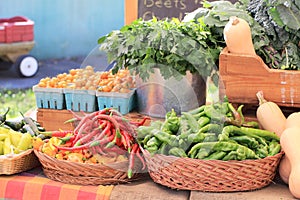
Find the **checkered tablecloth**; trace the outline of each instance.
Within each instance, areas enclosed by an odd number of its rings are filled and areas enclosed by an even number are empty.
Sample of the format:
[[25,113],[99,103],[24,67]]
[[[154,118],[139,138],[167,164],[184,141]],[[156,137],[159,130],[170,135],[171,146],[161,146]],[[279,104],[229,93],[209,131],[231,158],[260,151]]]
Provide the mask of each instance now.
[[70,200],[77,199],[90,200],[94,199],[101,200],[108,200],[110,196],[112,190],[114,186],[113,185],[105,186],[100,185],[98,186],[87,186],[67,184],[55,181],[49,179],[43,174],[42,169],[39,167],[34,169],[14,175],[0,175],[0,199],[29,200],[66,200],[64,199]]

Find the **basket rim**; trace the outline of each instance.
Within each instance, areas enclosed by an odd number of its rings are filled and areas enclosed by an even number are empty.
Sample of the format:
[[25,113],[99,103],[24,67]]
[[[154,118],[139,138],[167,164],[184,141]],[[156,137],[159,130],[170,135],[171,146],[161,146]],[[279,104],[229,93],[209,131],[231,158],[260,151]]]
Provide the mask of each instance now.
[[0,158],[0,162],[6,161],[9,160],[15,160],[20,158],[21,157],[25,156],[29,154],[33,151],[33,148],[26,150],[21,152],[17,154],[11,154],[1,155]]
[[213,160],[197,159],[186,157],[179,157],[171,155],[157,154],[153,154],[153,155],[147,150],[141,147],[141,151],[144,153],[142,154],[149,155],[150,157],[159,156],[171,158],[174,158],[174,160],[178,160],[179,159],[188,161],[191,160],[198,160],[204,162],[208,162],[208,163],[212,162],[217,163],[231,163],[236,164],[241,163],[245,163],[249,162],[258,161],[269,159],[271,158],[283,156],[285,154],[283,150],[281,149],[282,150],[278,153],[272,156],[266,156],[265,158],[255,159],[236,160],[230,160],[226,161],[222,160]]
[[[34,152],[38,158],[43,157],[45,157],[51,160],[56,162],[60,162],[65,164],[68,163],[72,163],[72,165],[85,166],[93,166],[91,167],[97,166],[101,166],[110,167],[111,164],[119,164],[128,163],[128,160],[116,162],[108,163],[98,163],[94,164],[88,163],[82,163],[76,162],[65,160],[60,160],[56,158],[50,156],[38,150],[34,149]],[[42,161],[41,163],[43,164]]]

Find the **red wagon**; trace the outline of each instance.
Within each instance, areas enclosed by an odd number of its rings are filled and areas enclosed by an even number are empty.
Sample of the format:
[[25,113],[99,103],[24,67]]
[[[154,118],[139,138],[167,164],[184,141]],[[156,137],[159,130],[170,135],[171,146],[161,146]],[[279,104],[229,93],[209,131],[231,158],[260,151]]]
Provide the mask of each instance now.
[[[31,55],[29,53],[35,45],[34,38],[34,22],[22,16],[15,16],[15,17],[4,19],[0,19],[0,61],[10,63],[10,67],[12,62],[16,68],[18,73],[21,77],[30,77],[34,76],[37,72],[39,67],[37,59]],[[0,69],[8,69],[5,67],[1,67],[0,65]]]

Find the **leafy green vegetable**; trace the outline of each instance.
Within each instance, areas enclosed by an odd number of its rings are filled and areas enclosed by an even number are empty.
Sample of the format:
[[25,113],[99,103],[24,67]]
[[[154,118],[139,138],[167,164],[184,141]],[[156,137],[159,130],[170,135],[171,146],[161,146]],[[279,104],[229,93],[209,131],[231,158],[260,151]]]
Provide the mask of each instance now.
[[[251,15],[260,25],[264,27],[266,35],[269,37],[270,43],[268,44],[268,48],[265,48],[262,57],[266,60],[270,67],[274,68],[287,69],[296,69],[300,70],[300,45],[299,47],[300,35],[299,31],[300,29],[300,6],[299,0],[253,0],[249,2],[248,7],[247,8]],[[271,55],[271,59],[268,60],[268,56],[270,58]]]
[[138,19],[129,25],[123,27],[119,30],[113,31],[107,35],[99,39],[100,49],[106,52],[108,57],[108,61],[112,62],[116,61],[113,71],[115,72],[124,67],[134,71],[144,80],[148,79],[154,68],[159,68],[162,76],[166,79],[173,77],[180,79],[189,71],[192,73],[198,73],[204,77],[210,76],[214,70],[221,50],[219,43],[206,25],[199,19],[197,23],[192,21],[188,22],[181,22],[177,19],[167,20],[158,20],[154,17],[152,20],[146,21]]

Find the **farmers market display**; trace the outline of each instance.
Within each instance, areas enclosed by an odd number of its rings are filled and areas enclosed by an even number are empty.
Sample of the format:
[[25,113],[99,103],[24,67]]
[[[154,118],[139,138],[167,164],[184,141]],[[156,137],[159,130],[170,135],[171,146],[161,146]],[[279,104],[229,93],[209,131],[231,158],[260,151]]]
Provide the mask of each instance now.
[[[136,101],[137,93],[136,76],[147,82],[154,69],[159,69],[162,77],[166,79],[174,78],[178,80],[188,73],[197,73],[205,79],[210,78],[219,88],[218,61],[225,49],[228,60],[231,54],[241,58],[258,58],[271,69],[285,70],[289,73],[299,70],[299,55],[300,3],[295,0],[287,1],[256,0],[252,1],[240,1],[236,4],[226,1],[203,2],[203,7],[187,14],[183,21],[176,19],[153,20],[145,21],[138,19],[131,23],[98,39],[100,50],[106,52],[110,63],[116,62],[110,71],[95,71],[91,65],[80,69],[72,69],[67,73],[59,74],[55,77],[44,77],[33,88],[38,109],[67,110],[72,118],[61,123],[71,123],[74,128],[69,130],[47,130],[37,121],[21,115],[20,121],[6,119],[7,112],[0,116],[0,153],[3,161],[27,151],[41,164],[45,175],[49,178],[60,182],[83,185],[100,185],[127,183],[142,178],[141,173],[148,173],[154,182],[178,190],[191,190],[215,192],[250,191],[263,188],[271,183],[277,173],[288,186],[291,193],[295,198],[300,198],[299,159],[297,155],[300,138],[300,115],[298,111],[287,115],[278,104],[265,96],[270,93],[270,89],[263,90],[255,88],[255,120],[249,120],[244,111],[245,106],[242,102],[234,103],[225,95],[190,110],[178,112],[172,107],[162,119],[136,113]],[[30,161],[31,165],[23,171],[35,166],[35,161]],[[244,80],[239,80],[240,85],[233,85],[237,89]],[[138,120],[131,117],[138,116]]]

